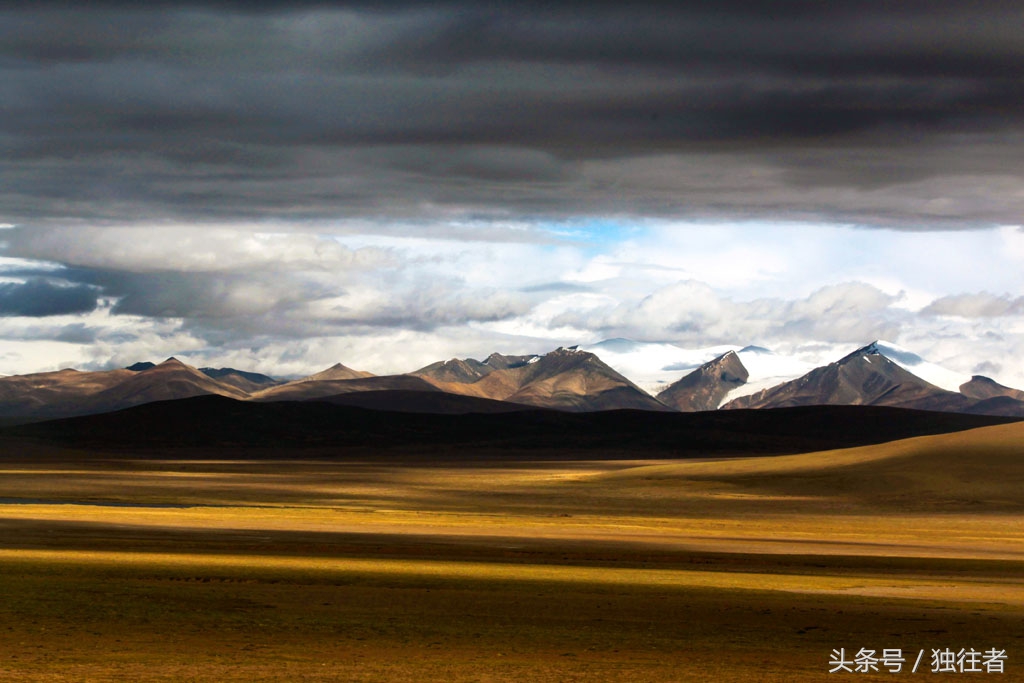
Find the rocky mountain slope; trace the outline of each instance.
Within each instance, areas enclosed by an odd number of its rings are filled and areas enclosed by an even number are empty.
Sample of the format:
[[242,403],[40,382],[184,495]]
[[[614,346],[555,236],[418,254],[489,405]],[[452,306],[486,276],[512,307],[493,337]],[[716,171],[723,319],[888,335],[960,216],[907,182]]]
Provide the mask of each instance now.
[[82,413],[77,412],[78,407],[92,396],[117,385],[133,376],[135,372],[129,369],[95,372],[83,372],[73,369],[65,369],[60,371],[9,376],[0,378],[0,418],[21,418],[44,419]]
[[79,413],[102,413],[151,402],[181,399],[210,394],[241,400],[249,396],[246,392],[230,384],[219,382],[196,369],[172,357],[153,367],[133,374],[122,381],[84,399],[79,406]]
[[234,386],[246,392],[251,393],[277,385],[283,382],[269,376],[259,373],[237,370],[233,368],[215,368],[203,367],[198,370],[208,376],[220,382]]
[[252,394],[250,398],[261,402],[276,401],[306,401],[346,394],[366,392],[397,391],[428,393],[439,392],[437,388],[421,378],[408,375],[398,375],[376,376],[371,376],[343,379],[304,379],[280,385]]
[[[900,356],[882,343],[874,342],[851,353],[837,361],[815,369],[800,378],[729,401],[722,408],[729,409],[753,408],[758,409],[813,405],[867,405],[888,406],[948,412],[988,412],[976,397],[943,388],[923,379],[889,356]],[[999,403],[1003,408],[1012,407],[1013,397],[1004,396],[1007,400]],[[980,379],[974,386],[978,392],[983,383]],[[915,365],[924,365],[916,356]],[[932,376],[941,376],[937,371],[931,370]]]
[[1004,386],[987,377],[976,375],[959,387],[959,392],[970,398],[982,400],[990,399],[1000,397],[1007,397],[1019,401],[1024,401],[1024,391],[1019,390]]
[[668,410],[668,408],[600,360],[596,355],[573,348],[561,348],[540,356],[503,356],[495,353],[482,362],[467,360],[434,364],[412,373],[444,391],[482,398],[579,412],[616,409]]
[[701,366],[674,383],[657,395],[657,399],[668,406],[684,412],[716,410],[728,393],[745,383],[750,375],[735,351],[730,351]]

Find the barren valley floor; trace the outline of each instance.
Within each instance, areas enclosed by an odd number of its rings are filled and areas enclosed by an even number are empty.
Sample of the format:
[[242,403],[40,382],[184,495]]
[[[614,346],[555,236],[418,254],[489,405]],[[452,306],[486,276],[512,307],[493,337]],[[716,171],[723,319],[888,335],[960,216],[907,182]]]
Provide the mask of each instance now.
[[[460,454],[448,460],[297,457],[216,459],[212,453],[156,458],[117,453],[5,449],[0,465],[0,679],[14,681],[338,681],[573,681],[808,681],[828,678],[832,650],[900,649],[906,659],[902,674],[841,674],[858,681],[932,675],[931,649],[1005,650],[1003,680],[1024,680],[1024,431],[1016,424],[840,451],[768,458],[678,462],[550,460]],[[909,672],[920,650],[926,652],[916,675]]]

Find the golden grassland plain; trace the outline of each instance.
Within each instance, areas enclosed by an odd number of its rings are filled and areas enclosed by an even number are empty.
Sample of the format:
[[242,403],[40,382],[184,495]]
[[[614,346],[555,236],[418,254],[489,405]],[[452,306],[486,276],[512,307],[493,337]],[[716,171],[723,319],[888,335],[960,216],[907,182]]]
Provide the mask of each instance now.
[[[0,459],[0,680],[9,681],[431,681],[809,681],[827,678],[832,650],[901,648],[907,660],[903,675],[931,676],[931,649],[1006,650],[1002,680],[1024,680],[1024,423],[848,450],[769,458],[708,461],[545,461],[460,455],[446,462],[417,459],[156,459],[109,453],[35,452],[7,443]],[[836,674],[859,680],[892,680],[881,665],[877,674]],[[926,652],[917,674],[908,673],[921,649]]]

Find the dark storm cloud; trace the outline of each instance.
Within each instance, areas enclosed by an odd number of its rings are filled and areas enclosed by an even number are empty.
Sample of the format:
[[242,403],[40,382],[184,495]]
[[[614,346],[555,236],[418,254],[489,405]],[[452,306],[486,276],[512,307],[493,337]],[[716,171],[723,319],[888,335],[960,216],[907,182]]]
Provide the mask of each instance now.
[[268,280],[264,274],[160,271],[156,272],[133,272],[84,268],[69,268],[61,271],[61,277],[78,289],[92,292],[94,308],[98,292],[114,302],[110,313],[155,318],[178,318],[219,321],[221,325],[240,325],[247,319],[262,320],[264,316],[274,316],[311,298],[324,295],[327,290],[289,276],[280,276]]
[[1024,15],[1016,2],[726,2],[709,3],[385,3],[353,2],[33,3],[0,3],[0,203],[5,221],[27,223],[168,218],[212,219],[446,215],[446,209],[495,215],[668,214],[695,216],[821,218],[888,225],[973,225],[1018,221],[1024,202],[1018,194],[1024,113]]
[[0,316],[17,316],[38,317],[89,312],[97,307],[97,289],[87,286],[52,282],[44,279],[31,279],[23,283],[0,283]]
[[83,344],[87,344],[95,342],[99,336],[99,332],[98,328],[89,326],[83,323],[74,323],[61,328],[56,334],[51,337],[55,340],[68,343]]
[[441,326],[508,319],[528,312],[537,299],[526,292],[504,291],[492,288],[467,288],[459,278],[423,277],[392,280],[386,297],[375,289],[367,302],[346,300],[347,288],[340,284],[309,279],[293,273],[268,277],[266,271],[242,272],[183,272],[173,271],[139,272],[86,268],[60,269],[60,287],[34,276],[30,269],[8,271],[9,276],[29,277],[29,285],[0,285],[0,315],[38,316],[94,310],[99,296],[111,301],[110,314],[182,321],[182,328],[212,342],[223,343],[240,338],[269,337],[280,339],[309,337],[311,332],[356,335],[358,330],[409,329],[428,332]]

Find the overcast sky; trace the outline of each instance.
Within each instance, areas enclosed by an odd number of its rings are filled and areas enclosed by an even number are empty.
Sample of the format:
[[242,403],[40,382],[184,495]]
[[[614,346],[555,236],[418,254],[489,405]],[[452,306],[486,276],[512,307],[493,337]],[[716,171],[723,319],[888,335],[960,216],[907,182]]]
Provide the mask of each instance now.
[[937,362],[1024,388],[1024,6],[1018,1],[821,0],[648,3],[225,2],[0,2],[0,373],[115,367],[175,355],[198,365],[227,365],[277,374],[305,374],[338,362],[379,373],[408,371],[444,357],[547,351],[556,346],[619,337],[698,347],[754,344],[827,362],[881,336]]

